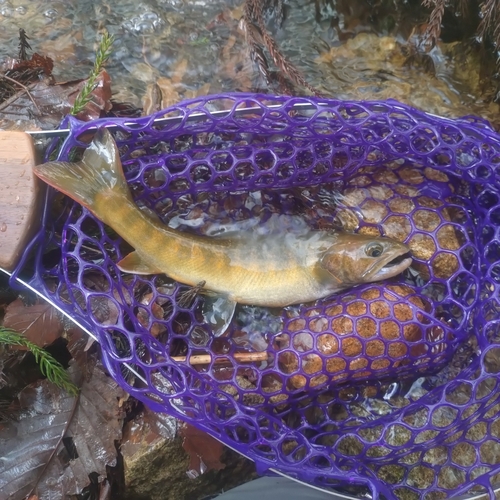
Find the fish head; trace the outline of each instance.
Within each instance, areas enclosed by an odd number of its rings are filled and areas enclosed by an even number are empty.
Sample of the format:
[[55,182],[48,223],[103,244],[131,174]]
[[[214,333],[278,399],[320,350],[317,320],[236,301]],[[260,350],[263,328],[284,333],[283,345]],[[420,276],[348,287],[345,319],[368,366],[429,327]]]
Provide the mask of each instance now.
[[323,255],[319,264],[332,276],[339,285],[350,285],[380,281],[394,276],[402,272],[411,265],[412,259],[409,255],[410,250],[405,244],[389,238],[346,233],[341,233]]

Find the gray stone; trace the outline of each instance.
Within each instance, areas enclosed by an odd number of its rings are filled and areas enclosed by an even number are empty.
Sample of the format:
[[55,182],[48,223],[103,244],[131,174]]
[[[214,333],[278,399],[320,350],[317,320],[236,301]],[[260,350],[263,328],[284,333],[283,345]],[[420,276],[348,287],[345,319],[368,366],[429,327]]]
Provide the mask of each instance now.
[[146,409],[133,420],[126,424],[121,449],[124,465],[125,483],[124,500],[202,500],[246,482],[256,477],[255,468],[252,462],[244,458],[231,450],[224,448],[221,460],[226,466],[220,471],[209,470],[193,480],[187,476],[190,460],[182,445],[183,438],[179,435],[179,429],[182,424],[179,420],[164,414],[156,414]]

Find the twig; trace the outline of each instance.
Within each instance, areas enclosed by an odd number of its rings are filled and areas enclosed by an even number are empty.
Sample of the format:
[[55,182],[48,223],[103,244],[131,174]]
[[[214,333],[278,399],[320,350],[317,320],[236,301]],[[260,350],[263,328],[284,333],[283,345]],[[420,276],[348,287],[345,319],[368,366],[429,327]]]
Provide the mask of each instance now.
[[445,7],[445,0],[433,0],[433,2],[430,0],[424,0],[422,4],[426,7],[431,7],[434,2],[434,6],[423,38],[423,42],[426,43],[428,39],[431,41],[432,47],[434,47],[441,33],[441,25],[444,13]]
[[[5,75],[0,75],[0,78],[6,79],[6,80],[18,85],[19,86],[26,92],[28,96],[39,113],[40,113],[40,109],[39,108],[32,96],[29,90],[26,86],[14,79]],[[17,94],[15,94],[16,98],[20,96]]]
[[275,1],[276,23],[279,29],[280,28],[281,28],[283,23],[284,17],[284,5],[283,0],[275,0]]
[[247,0],[245,7],[245,16],[249,19],[255,19],[260,31],[265,44],[276,66],[295,83],[306,88],[316,95],[320,95],[320,92],[306,81],[299,70],[282,53],[275,41],[268,32],[265,23],[262,11],[262,3],[258,0]]
[[265,79],[268,85],[272,84],[272,79],[267,60],[262,50],[257,41],[260,37],[260,33],[257,27],[245,17],[242,20],[242,25],[244,29],[245,38],[249,48],[251,58],[256,62],[260,72]]
[[75,398],[71,412],[67,422],[55,446],[52,451],[50,456],[44,466],[30,492],[27,496],[28,499],[33,495],[36,488],[43,477],[48,467],[52,461],[54,456],[69,428],[73,420],[80,398],[80,392],[78,392]]
[[[266,361],[269,357],[267,352],[254,352],[252,353],[236,353],[232,355],[233,359],[239,362],[249,362]],[[185,356],[174,356],[170,358],[177,362],[184,362],[188,361],[189,364],[194,365],[209,364],[212,360],[212,356],[209,354],[205,354],[201,355],[193,355],[188,358]],[[224,359],[221,360],[223,363]]]
[[[258,45],[258,38],[262,39],[263,43],[267,48],[276,66],[282,72],[293,82],[298,85],[306,88],[316,95],[320,95],[320,92],[306,81],[299,70],[283,55],[275,41],[266,29],[263,13],[266,2],[259,0],[246,0],[244,7],[244,11],[242,23],[245,29],[246,40],[250,48],[252,58],[257,62],[260,71],[264,76],[268,84],[271,82],[272,76],[268,68],[267,61],[262,51]],[[274,7],[278,9],[278,17],[282,12],[282,2],[277,1]]]

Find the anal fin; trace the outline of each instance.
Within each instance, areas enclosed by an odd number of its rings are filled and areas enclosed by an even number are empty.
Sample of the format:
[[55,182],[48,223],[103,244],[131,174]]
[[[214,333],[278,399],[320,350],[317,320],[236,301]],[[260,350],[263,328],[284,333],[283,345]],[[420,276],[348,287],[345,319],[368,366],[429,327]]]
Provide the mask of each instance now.
[[148,207],[144,205],[140,206],[139,207],[139,208],[143,214],[145,214],[152,220],[159,223],[163,223],[162,222],[159,217],[153,210]]
[[122,271],[127,273],[147,275],[156,274],[160,274],[163,272],[161,270],[155,267],[144,261],[137,251],[134,251],[130,253],[117,263],[118,268]]

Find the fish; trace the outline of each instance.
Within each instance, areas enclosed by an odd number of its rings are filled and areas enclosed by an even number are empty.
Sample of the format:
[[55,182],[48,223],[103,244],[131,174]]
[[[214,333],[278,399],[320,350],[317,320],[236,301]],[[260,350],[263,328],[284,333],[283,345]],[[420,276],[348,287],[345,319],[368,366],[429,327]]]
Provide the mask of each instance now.
[[356,285],[388,279],[400,273],[410,266],[412,260],[407,245],[392,239],[338,231],[322,231],[313,229],[296,234],[277,230],[271,234],[261,234],[254,232],[228,232],[213,236],[199,235],[177,230],[163,223],[151,210],[139,207],[134,201],[124,175],[117,145],[111,133],[106,128],[99,128],[80,162],[72,163],[57,161],[37,165],[33,171],[40,179],[84,206],[101,221],[110,227],[135,249],[118,262],[117,266],[122,272],[147,275],[164,274],[181,283],[194,286],[204,281],[203,294],[224,298],[233,303],[265,307],[281,307],[315,301]]

